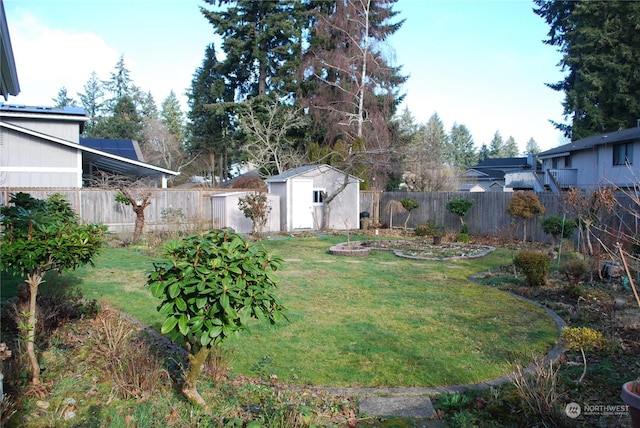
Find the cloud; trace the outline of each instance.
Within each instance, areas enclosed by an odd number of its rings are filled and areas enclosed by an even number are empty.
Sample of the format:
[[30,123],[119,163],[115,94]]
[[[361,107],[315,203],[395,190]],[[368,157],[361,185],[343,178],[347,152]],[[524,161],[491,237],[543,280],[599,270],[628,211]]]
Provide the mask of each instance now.
[[109,75],[103,75],[104,71],[111,72],[117,62],[120,54],[106,43],[104,39],[94,33],[50,28],[27,12],[21,11],[10,23],[10,34],[21,92],[18,96],[9,98],[9,102],[18,104],[48,106],[52,105],[59,89],[66,86],[68,95],[78,100],[77,92],[84,92],[83,87],[94,70],[101,79],[107,79]]

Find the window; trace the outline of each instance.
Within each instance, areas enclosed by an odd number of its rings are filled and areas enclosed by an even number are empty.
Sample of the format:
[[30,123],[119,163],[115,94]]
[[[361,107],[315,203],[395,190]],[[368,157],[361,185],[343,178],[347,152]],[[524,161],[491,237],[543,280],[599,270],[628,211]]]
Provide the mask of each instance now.
[[320,189],[316,189],[314,190],[313,191],[313,203],[316,204],[322,204],[324,200],[325,194],[324,190]]
[[564,167],[567,168],[571,168],[572,164],[571,160],[571,156],[566,156],[564,159]]
[[613,146],[613,166],[628,165],[626,164],[632,165],[633,155],[633,143],[627,143]]

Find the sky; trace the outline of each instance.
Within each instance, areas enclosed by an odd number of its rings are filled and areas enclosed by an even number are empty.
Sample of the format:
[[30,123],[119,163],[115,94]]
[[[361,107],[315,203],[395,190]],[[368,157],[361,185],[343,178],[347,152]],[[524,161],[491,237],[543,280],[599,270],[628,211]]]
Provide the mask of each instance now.
[[[543,43],[549,29],[543,20],[532,12],[533,0],[398,0],[394,8],[405,22],[385,48],[392,64],[402,66],[402,72],[410,77],[402,89],[406,96],[400,111],[408,108],[417,123],[426,123],[436,112],[448,133],[454,124],[465,125],[470,131],[478,149],[483,143],[488,145],[497,131],[505,140],[512,135],[522,151],[532,137],[544,151],[567,142],[549,121],[564,122],[562,107],[563,94],[544,85],[562,80],[563,74],[558,66],[561,57],[555,48]],[[121,55],[135,85],[145,92],[151,92],[158,106],[173,89],[186,111],[186,95],[196,69],[202,64],[206,46],[213,42],[219,44],[212,27],[200,12],[200,7],[211,8],[202,0],[3,0],[21,89],[19,96],[10,97],[7,103],[34,106],[52,106],[59,90],[64,86],[70,96],[76,99],[94,70],[101,80],[108,80]]]

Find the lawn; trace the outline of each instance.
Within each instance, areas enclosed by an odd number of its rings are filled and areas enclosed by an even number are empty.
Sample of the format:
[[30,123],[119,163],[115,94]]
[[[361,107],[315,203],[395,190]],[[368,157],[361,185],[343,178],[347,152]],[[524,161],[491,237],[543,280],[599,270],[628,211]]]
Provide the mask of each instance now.
[[[540,309],[504,293],[466,280],[472,274],[510,263],[511,253],[499,250],[480,259],[453,261],[418,261],[399,258],[387,251],[375,251],[366,257],[330,256],[328,248],[345,237],[328,236],[308,238],[284,237],[263,242],[268,249],[285,260],[283,269],[277,272],[280,282],[279,296],[288,308],[289,321],[273,328],[256,324],[248,334],[225,344],[228,368],[234,372],[252,376],[276,374],[281,382],[327,386],[439,386],[477,382],[505,375],[510,361],[525,360],[544,353],[555,343],[558,333],[552,320]],[[145,287],[145,272],[151,267],[152,257],[129,249],[108,248],[97,258],[95,267],[83,268],[61,277],[50,277],[46,286],[51,289],[63,284],[79,283],[86,297],[108,302],[158,329],[163,319],[156,313],[156,302]],[[10,283],[3,281],[3,296],[11,295]]]

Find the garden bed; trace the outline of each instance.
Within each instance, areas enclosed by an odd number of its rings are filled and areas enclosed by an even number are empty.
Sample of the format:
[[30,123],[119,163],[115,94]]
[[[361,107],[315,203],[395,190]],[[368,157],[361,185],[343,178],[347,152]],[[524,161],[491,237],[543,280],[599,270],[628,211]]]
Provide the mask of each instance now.
[[435,245],[423,240],[372,240],[357,243],[362,247],[377,250],[384,250],[391,251],[398,257],[421,260],[429,260],[433,261],[442,260],[449,260],[466,259],[482,257],[494,251],[495,247],[484,245],[480,245],[460,243],[444,243],[439,245]]

